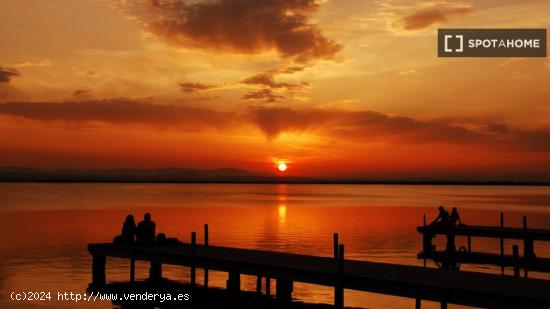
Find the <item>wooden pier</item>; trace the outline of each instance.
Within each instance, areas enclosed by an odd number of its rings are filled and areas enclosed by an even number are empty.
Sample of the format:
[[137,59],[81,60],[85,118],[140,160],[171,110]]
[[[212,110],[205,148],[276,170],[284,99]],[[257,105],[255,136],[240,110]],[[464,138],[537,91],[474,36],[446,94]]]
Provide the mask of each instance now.
[[[502,273],[507,265],[517,268],[523,268],[526,277],[529,271],[550,272],[550,258],[537,257],[534,244],[535,241],[550,241],[550,230],[528,228],[527,223],[527,217],[523,216],[523,227],[504,227],[504,216],[501,212],[500,221],[500,226],[479,226],[467,225],[448,227],[437,225],[426,225],[426,220],[424,216],[424,225],[417,227],[417,231],[423,236],[423,241],[422,252],[418,253],[418,258],[423,259],[431,259],[443,265],[470,264],[484,264],[501,266]],[[491,238],[500,240],[500,253],[495,253],[477,252],[472,249],[472,238]],[[520,240],[523,244],[523,254],[511,255],[505,255],[504,240]],[[444,235],[446,238],[446,247],[442,250],[437,250],[432,243],[432,239],[437,235]],[[456,248],[455,239],[459,235],[467,238],[467,246],[463,248]]]
[[262,281],[267,278],[266,285],[274,278],[276,287],[276,299],[283,303],[292,301],[293,282],[300,282],[335,287],[334,302],[336,308],[344,307],[344,289],[363,291],[411,298],[417,308],[421,308],[421,300],[439,301],[444,309],[449,303],[488,308],[550,308],[550,281],[470,272],[462,272],[446,269],[438,269],[344,259],[344,245],[335,245],[335,257],[324,257],[196,244],[195,242],[173,246],[151,245],[117,245],[109,243],[97,244],[89,244],[88,249],[93,258],[91,287],[101,287],[106,285],[106,265],[107,257],[125,258],[130,261],[130,279],[135,280],[135,260],[151,262],[150,275],[151,281],[158,280],[162,277],[162,264],[178,265],[192,268],[190,283],[196,286],[195,269],[199,268],[220,271],[228,273],[226,289],[232,293],[240,293],[240,275],[249,275],[258,277],[257,293],[269,297],[269,286],[262,292]]

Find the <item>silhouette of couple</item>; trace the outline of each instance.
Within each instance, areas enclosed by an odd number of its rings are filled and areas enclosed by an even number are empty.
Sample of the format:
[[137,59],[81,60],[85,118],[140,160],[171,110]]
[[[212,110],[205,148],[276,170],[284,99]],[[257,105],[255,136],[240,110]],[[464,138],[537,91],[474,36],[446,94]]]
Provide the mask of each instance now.
[[114,242],[116,244],[129,244],[136,243],[142,245],[151,245],[155,244],[164,245],[178,245],[182,243],[176,238],[168,238],[165,233],[160,233],[156,236],[156,226],[155,222],[151,220],[151,213],[145,213],[143,221],[139,222],[136,227],[133,215],[128,215],[123,225],[121,235],[115,237]]
[[449,227],[460,226],[464,226],[464,225],[461,220],[456,207],[453,207],[450,216],[443,206],[439,206],[439,212],[438,216],[430,225],[434,226]]
[[123,225],[121,235],[115,237],[114,242],[118,244],[128,244],[137,242],[139,244],[155,244],[156,227],[156,223],[151,220],[151,213],[145,213],[143,221],[139,222],[137,226],[136,226],[133,215],[128,215]]

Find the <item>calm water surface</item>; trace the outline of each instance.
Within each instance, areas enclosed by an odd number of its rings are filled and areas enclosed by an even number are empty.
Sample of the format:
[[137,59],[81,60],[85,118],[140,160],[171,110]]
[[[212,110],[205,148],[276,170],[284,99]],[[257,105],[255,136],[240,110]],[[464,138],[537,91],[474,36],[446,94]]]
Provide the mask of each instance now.
[[[157,231],[188,242],[192,231],[198,231],[198,239],[202,240],[203,223],[209,223],[211,244],[329,256],[332,254],[332,232],[339,232],[348,258],[416,265],[423,265],[415,257],[421,246],[421,240],[414,228],[422,223],[422,214],[427,214],[429,221],[434,218],[438,204],[459,208],[463,221],[468,224],[498,225],[500,211],[505,212],[505,225],[520,226],[522,216],[527,214],[529,227],[550,228],[550,187],[464,186],[330,185],[142,184],[2,184],[0,186],[0,294],[0,307],[14,308],[75,307],[111,308],[111,303],[49,303],[15,304],[8,299],[11,291],[66,291],[83,292],[90,281],[90,258],[86,250],[86,243],[111,241],[114,235],[118,234],[125,216],[131,212],[139,219],[149,210],[157,224]],[[413,308],[413,300],[346,290],[346,305],[370,308]],[[296,283],[294,297],[307,301],[332,303],[333,289]],[[128,262],[108,258],[108,280],[128,281]],[[472,248],[493,252],[499,252],[499,241],[475,239]],[[164,275],[172,279],[188,280],[188,269],[167,266]],[[535,243],[537,255],[550,257],[550,246],[543,243]],[[224,286],[226,274],[214,272],[211,276],[212,285]],[[500,273],[499,268],[481,265],[462,268],[477,271]],[[137,263],[137,278],[146,278],[147,264]],[[243,289],[255,290],[255,278],[243,278]],[[510,252],[514,241],[505,242],[505,249]],[[532,276],[550,279],[545,273]],[[439,247],[443,245],[442,239],[435,239]],[[428,304],[426,308],[436,308],[437,304]],[[457,245],[463,245],[466,241],[460,238]]]

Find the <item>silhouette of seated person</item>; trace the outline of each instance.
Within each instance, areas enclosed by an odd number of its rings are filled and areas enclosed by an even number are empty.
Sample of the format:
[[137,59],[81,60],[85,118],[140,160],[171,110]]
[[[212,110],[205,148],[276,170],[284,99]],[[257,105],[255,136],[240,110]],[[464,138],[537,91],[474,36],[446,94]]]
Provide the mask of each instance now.
[[465,226],[465,224],[463,224],[461,220],[458,212],[456,207],[453,207],[450,217],[450,225],[453,226]]
[[162,245],[171,246],[175,246],[181,244],[181,242],[176,238],[168,238],[165,233],[159,233],[156,238],[156,240],[157,244]]
[[448,227],[450,226],[450,218],[449,213],[445,210],[443,206],[439,206],[439,212],[438,217],[429,225],[433,226]]
[[156,224],[152,221],[150,213],[146,213],[144,216],[144,220],[140,222],[137,226],[136,237],[137,235],[137,243],[140,244],[150,245],[155,243],[156,228]]
[[136,230],[136,226],[133,215],[128,215],[125,220],[122,227],[122,231],[121,235],[116,236],[114,240],[114,243],[119,244],[128,244],[133,243],[135,242]]

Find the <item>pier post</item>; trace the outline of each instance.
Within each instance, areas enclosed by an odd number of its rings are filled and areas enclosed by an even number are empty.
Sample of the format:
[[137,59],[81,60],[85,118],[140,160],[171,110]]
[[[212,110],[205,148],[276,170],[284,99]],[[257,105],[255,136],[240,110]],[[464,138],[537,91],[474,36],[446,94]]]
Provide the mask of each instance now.
[[527,228],[527,216],[523,216],[523,220],[524,242],[524,253],[523,257],[524,267],[524,277],[528,278],[528,266],[531,260],[535,257],[534,248],[534,244],[533,240],[528,233]]
[[106,257],[103,255],[93,255],[92,268],[92,284],[95,286],[104,286],[106,282],[106,272],[105,274],[106,268]]
[[334,258],[337,259],[338,259],[339,241],[339,237],[338,233],[333,233],[333,246]]
[[519,250],[517,245],[513,245],[513,263],[514,273],[514,277],[519,278],[520,274],[519,258],[519,254],[518,252]]
[[262,278],[259,274],[257,277],[256,284],[256,288],[257,296],[261,296],[262,294]]
[[[208,246],[209,244],[209,229],[208,224],[204,224],[204,244],[205,250]],[[208,288],[208,278],[209,280],[208,268],[205,267],[204,270],[204,279],[203,284],[204,288]]]
[[266,293],[265,293],[267,298],[270,298],[271,296],[271,278],[267,276],[266,279],[266,285],[265,287]]
[[417,297],[415,300],[415,309],[421,309],[421,298]]
[[[501,234],[500,243],[500,250],[501,268],[501,274],[504,274],[504,239]],[[502,211],[500,214],[500,225],[501,229],[504,229],[504,214]]]
[[[423,266],[426,267],[427,259],[426,255],[427,253],[428,246],[429,246],[431,251],[431,239],[428,240],[426,236],[426,231],[424,231],[423,235],[422,233],[423,239],[423,246],[422,250],[423,256]],[[423,214],[423,227],[425,228],[427,223],[426,222],[426,214]]]
[[151,261],[149,275],[150,280],[155,281],[160,281],[162,277],[162,264],[161,262]]
[[528,236],[527,225],[527,216],[523,216],[523,221],[524,241],[524,257],[527,258],[531,258],[535,257],[534,248],[534,244],[532,239],[529,234]]
[[344,308],[344,290],[343,286],[344,270],[344,245],[339,245],[339,251],[337,263],[337,278],[335,288],[335,294],[334,299],[336,309],[337,308]]
[[446,301],[442,301],[441,303],[441,307],[439,308],[443,309],[447,309],[447,302]]
[[130,263],[130,281],[133,282],[135,281],[135,259],[133,258],[131,258]]
[[[423,238],[423,246],[424,264],[426,263],[426,259],[433,251],[433,247],[432,243],[433,235],[425,230],[422,234]],[[424,228],[427,226],[426,221],[426,216],[424,213],[423,220],[423,224]]]
[[191,283],[191,287],[195,287],[196,283],[196,269],[195,265],[196,245],[196,232],[192,232],[191,235],[191,255],[192,259],[191,266],[191,275],[190,273],[191,278],[190,279]]
[[290,303],[292,299],[293,283],[293,281],[286,279],[277,278],[276,281],[276,299],[283,303]]
[[240,274],[235,272],[229,272],[228,277],[226,284],[227,287],[226,287],[229,292],[234,295],[238,295],[240,291]]

